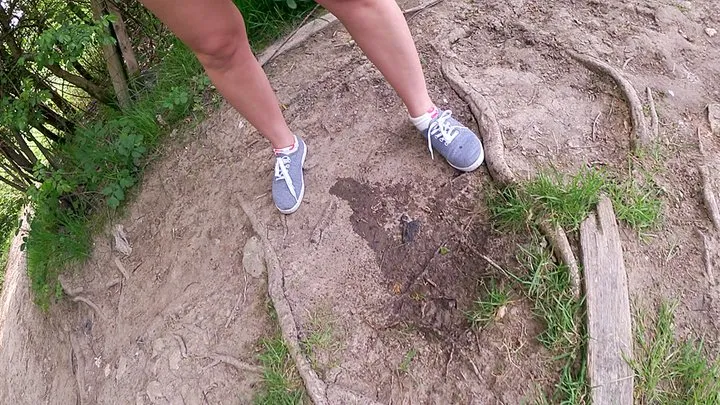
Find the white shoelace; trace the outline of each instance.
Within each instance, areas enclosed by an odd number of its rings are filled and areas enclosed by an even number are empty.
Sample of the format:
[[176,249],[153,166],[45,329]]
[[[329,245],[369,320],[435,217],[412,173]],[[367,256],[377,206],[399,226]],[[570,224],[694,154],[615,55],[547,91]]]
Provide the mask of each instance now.
[[431,137],[434,137],[447,146],[460,134],[457,126],[451,126],[448,120],[452,114],[451,110],[446,110],[441,114],[439,118],[430,124],[428,135],[428,147],[431,154],[431,158],[434,159],[434,154],[431,139]]
[[288,167],[291,161],[289,156],[279,156],[276,158],[275,173],[275,181],[284,180],[291,194],[297,202],[297,197],[290,174],[289,175]]

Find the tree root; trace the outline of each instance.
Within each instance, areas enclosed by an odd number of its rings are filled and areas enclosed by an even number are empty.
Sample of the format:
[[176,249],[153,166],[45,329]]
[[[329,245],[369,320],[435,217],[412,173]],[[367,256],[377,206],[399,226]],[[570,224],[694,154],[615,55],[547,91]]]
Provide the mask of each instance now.
[[630,112],[633,128],[633,135],[631,139],[631,147],[636,150],[643,147],[650,146],[651,140],[643,110],[643,105],[636,91],[630,81],[617,69],[602,61],[590,56],[569,51],[569,55],[587,68],[599,74],[604,74],[610,76],[621,89],[629,105]]
[[711,286],[716,286],[716,281],[712,265],[711,259],[711,255],[710,253],[708,240],[705,234],[698,229],[696,231],[701,238],[703,242],[703,250],[704,248],[703,256],[705,267],[705,274],[707,279]]
[[[486,154],[486,163],[491,176],[495,181],[504,186],[519,184],[516,177],[506,162],[504,156],[504,145],[500,128],[487,100],[475,91],[471,87],[460,75],[454,64],[445,61],[442,65],[442,74],[456,93],[469,104],[472,112],[479,126]],[[553,225],[546,220],[539,224],[540,229],[552,247],[557,259],[568,267],[571,283],[571,292],[577,301],[580,297],[580,274],[579,267],[571,248],[565,232],[562,227]]]
[[107,321],[107,318],[97,305],[89,299],[81,296],[76,296],[72,298],[72,301],[77,302],[81,302],[87,305],[96,312],[99,317],[104,321]]
[[579,301],[581,294],[581,280],[579,267],[572,250],[565,232],[561,226],[552,224],[546,220],[539,225],[542,232],[552,247],[557,260],[565,264],[568,269],[570,280],[570,287],[574,300]]
[[353,401],[365,404],[378,404],[374,401],[352,392],[343,389],[333,384],[329,385],[319,378],[303,354],[300,346],[298,329],[290,306],[284,292],[284,274],[278,258],[267,238],[266,228],[253,213],[254,212],[245,201],[240,200],[239,204],[251,224],[254,231],[260,239],[264,249],[264,254],[267,267],[268,287],[268,292],[276,312],[281,332],[297,370],[303,380],[308,395],[315,405],[325,405],[339,403],[352,403],[350,402],[337,402],[334,398],[354,399]]
[[484,146],[486,157],[486,163],[491,176],[494,180],[504,186],[513,184],[517,182],[514,174],[506,162],[504,156],[504,144],[501,131],[494,114],[487,100],[481,95],[471,89],[469,84],[463,79],[455,65],[449,62],[444,62],[441,67],[443,75],[452,88],[470,107],[479,127]]
[[209,353],[206,357],[218,362],[224,363],[234,367],[239,371],[243,371],[258,374],[262,374],[264,370],[260,367],[246,363],[231,356],[221,354],[213,353]]
[[698,167],[702,183],[704,201],[710,218],[717,232],[720,231],[720,209],[711,184],[710,176],[706,166],[700,164]]
[[659,140],[659,120],[653,95],[653,90],[649,87],[646,88],[647,94],[651,120],[650,130],[652,131],[652,135],[654,140]]

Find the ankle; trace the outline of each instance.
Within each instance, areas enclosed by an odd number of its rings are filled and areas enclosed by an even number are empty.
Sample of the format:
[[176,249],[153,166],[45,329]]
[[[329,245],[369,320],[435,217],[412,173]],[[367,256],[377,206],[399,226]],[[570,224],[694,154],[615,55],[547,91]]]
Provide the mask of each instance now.
[[410,116],[410,120],[417,129],[422,132],[426,130],[429,126],[431,121],[437,117],[439,113],[439,109],[434,105],[433,105],[420,115],[416,116]]

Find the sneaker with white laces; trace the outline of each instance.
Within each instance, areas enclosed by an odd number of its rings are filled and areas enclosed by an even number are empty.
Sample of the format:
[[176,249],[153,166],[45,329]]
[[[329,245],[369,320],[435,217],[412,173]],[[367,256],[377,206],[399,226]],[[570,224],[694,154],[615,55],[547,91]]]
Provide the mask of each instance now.
[[294,151],[289,153],[282,151],[275,150],[276,158],[275,173],[272,185],[272,195],[274,203],[280,212],[284,214],[293,214],[299,207],[304,195],[304,188],[303,167],[307,152],[307,148],[305,143],[301,138],[296,136],[296,140],[297,148],[293,147]]
[[438,114],[431,121],[427,129],[423,132],[423,136],[428,140],[428,147],[434,160],[434,149],[441,154],[447,161],[450,165],[460,171],[469,172],[478,168],[484,162],[484,152],[482,144],[478,136],[471,130],[453,118],[450,110],[443,111],[438,110]]

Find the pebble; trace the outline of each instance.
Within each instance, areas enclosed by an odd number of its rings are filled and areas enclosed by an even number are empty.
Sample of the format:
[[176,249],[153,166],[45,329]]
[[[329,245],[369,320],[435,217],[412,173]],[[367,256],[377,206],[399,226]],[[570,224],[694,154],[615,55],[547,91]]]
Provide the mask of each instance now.
[[718,31],[716,29],[707,27],[709,28],[705,28],[705,32],[708,36],[712,38],[713,37],[717,34]]

